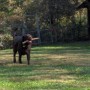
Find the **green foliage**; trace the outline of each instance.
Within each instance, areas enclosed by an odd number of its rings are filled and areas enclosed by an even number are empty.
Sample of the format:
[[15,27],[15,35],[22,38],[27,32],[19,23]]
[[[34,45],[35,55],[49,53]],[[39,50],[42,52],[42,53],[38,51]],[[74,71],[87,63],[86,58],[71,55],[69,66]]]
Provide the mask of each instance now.
[[12,47],[12,36],[9,34],[5,34],[0,37],[0,41],[1,41],[3,45],[3,49],[10,48]]
[[[57,36],[55,35],[52,36],[58,39],[56,40],[59,41],[72,40],[76,40],[80,39],[78,37],[82,38],[82,40],[87,38],[88,33],[83,33],[86,31],[87,32],[87,25],[86,10],[76,11],[76,6],[77,8],[78,4],[82,2],[84,0],[0,0],[0,25],[1,31],[2,33],[4,29],[2,28],[8,28],[7,26],[17,27],[20,26],[20,23],[17,23],[18,19],[21,22],[25,21],[25,23],[27,27],[29,33],[34,30],[36,29],[36,15],[38,15],[39,21],[39,26],[41,30],[47,29],[50,30],[54,30],[54,28],[55,28]],[[8,25],[5,26],[5,24],[1,22],[4,22],[8,24]],[[84,28],[80,27],[83,26],[84,26]],[[16,22],[15,20],[16,18]],[[5,31],[4,33],[6,33]],[[21,18],[18,18],[19,17]],[[79,23],[80,22],[82,23]]]
[[8,12],[8,0],[0,0],[0,11],[4,12]]
[[22,3],[26,0],[13,0],[17,2],[16,3],[18,6],[24,4]]

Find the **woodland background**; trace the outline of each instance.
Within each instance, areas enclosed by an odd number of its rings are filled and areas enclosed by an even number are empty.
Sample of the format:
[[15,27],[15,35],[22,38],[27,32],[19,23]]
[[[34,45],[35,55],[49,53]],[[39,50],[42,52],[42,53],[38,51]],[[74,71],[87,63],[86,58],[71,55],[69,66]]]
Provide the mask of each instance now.
[[87,26],[88,28],[87,21],[87,10],[85,9],[76,10],[77,6],[81,4],[84,0],[0,0],[0,42],[3,43],[5,49],[6,48],[10,48],[11,46],[12,37],[12,33],[14,29],[14,28],[18,28],[18,33],[22,34],[25,33],[29,33],[33,35],[33,37],[38,37],[41,39],[36,43],[43,44],[57,43],[64,42],[68,42],[83,41],[88,40],[88,31]]

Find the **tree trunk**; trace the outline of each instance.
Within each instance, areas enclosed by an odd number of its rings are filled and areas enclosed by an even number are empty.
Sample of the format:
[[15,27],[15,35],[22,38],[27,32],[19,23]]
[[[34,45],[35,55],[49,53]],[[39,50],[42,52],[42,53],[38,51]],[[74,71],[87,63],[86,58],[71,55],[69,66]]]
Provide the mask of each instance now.
[[90,9],[88,7],[88,11],[87,9],[88,13],[87,15],[88,19],[88,37],[90,40]]

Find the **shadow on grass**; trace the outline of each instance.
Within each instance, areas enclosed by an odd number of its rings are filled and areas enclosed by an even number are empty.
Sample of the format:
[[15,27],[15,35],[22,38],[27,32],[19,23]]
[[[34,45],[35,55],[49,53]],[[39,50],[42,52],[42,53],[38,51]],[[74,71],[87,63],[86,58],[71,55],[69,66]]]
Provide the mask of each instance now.
[[[23,57],[23,64],[17,64],[19,63],[13,64],[12,61],[12,54],[11,56],[12,51],[10,50],[3,50],[2,53],[0,51],[0,56],[2,59],[5,55],[6,56],[6,60],[5,58],[1,60],[0,61],[2,61],[2,63],[0,63],[0,81],[3,81],[5,84],[4,80],[5,81],[15,84],[16,86],[15,85],[16,90],[17,90],[17,87],[21,87],[20,88],[19,90],[22,90],[37,89],[35,88],[40,89],[60,89],[65,90],[67,87],[67,90],[69,90],[69,88],[73,86],[73,87],[75,87],[75,83],[78,83],[80,84],[80,85],[77,84],[77,86],[76,84],[77,90],[79,90],[78,87],[81,87],[79,86],[83,87],[83,85],[81,86],[82,85],[80,83],[81,82],[87,86],[85,80],[86,80],[90,81],[90,59],[90,48],[89,44],[85,43],[81,43],[77,44],[76,43],[74,44],[66,44],[58,45],[44,46],[36,47],[32,48],[31,55],[31,65],[27,65],[26,57]],[[17,86],[17,84],[21,85],[22,86]],[[74,88],[71,88],[71,90],[74,90]],[[12,86],[14,87],[13,84]]]
[[[89,80],[90,74],[90,67],[78,66],[77,66],[70,64],[63,64],[59,65],[35,65],[27,66],[23,65],[25,66],[21,65],[17,66],[18,65],[14,66],[0,66],[0,81],[3,81],[4,84],[6,83],[6,86],[4,85],[6,87],[8,87],[9,83],[12,83],[10,88],[12,87],[13,89],[13,87],[17,90],[18,87],[19,87],[19,90],[24,90],[35,89],[33,90],[42,89],[48,89],[46,90],[54,89],[58,89],[62,88],[61,89],[65,87],[65,89],[63,90],[66,90],[66,87],[70,89],[73,85],[74,88],[74,85],[77,89],[75,89],[76,90],[78,90],[78,87],[79,86],[74,84],[74,80],[76,83],[77,81],[81,82],[85,82],[85,81]],[[80,88],[82,88],[81,85],[80,86],[79,84]],[[20,86],[16,86],[17,84]],[[72,84],[70,83],[71,81],[72,83]],[[74,89],[73,89],[70,90],[74,90]],[[6,82],[4,82],[5,80]]]
[[90,42],[83,42],[85,43],[81,42],[83,43],[73,43],[65,44],[57,45],[43,46],[40,48],[41,47],[33,48],[32,49],[32,54],[36,53],[37,54],[61,54],[68,53],[79,54],[77,53],[86,54],[84,53],[88,54],[86,53],[90,54]]

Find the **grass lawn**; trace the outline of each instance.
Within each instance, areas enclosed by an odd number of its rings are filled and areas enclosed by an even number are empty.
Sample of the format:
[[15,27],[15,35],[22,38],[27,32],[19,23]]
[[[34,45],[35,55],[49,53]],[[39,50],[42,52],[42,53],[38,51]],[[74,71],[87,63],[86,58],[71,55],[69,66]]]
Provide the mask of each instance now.
[[56,45],[43,46],[33,47],[31,53],[31,65],[28,66],[27,63],[26,58],[27,57],[23,56],[23,64],[18,64],[18,59],[16,64],[13,64],[12,61],[13,57],[12,56],[12,50],[10,49],[4,50],[0,50],[0,90],[90,90],[90,42],[78,42],[76,43],[72,43]]

